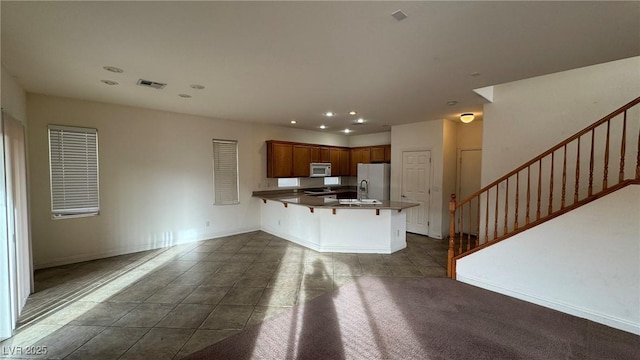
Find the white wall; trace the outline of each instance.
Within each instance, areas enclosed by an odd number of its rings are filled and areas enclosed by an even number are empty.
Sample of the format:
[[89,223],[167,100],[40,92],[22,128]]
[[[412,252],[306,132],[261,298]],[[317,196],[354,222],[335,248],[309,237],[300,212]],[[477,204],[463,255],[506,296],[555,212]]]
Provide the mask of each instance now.
[[640,93],[640,56],[572,70],[494,86],[494,102],[484,105],[483,124],[482,186],[488,184],[591,124],[637,97]]
[[[174,244],[259,229],[260,223],[258,201],[251,196],[255,174],[253,165],[255,146],[252,126],[247,124],[151,110],[33,94],[29,94],[27,103],[30,125],[28,130],[30,165],[31,210],[33,234],[33,254],[36,267],[43,267],[166,246]],[[100,215],[73,219],[51,220],[50,215],[50,201],[47,124],[93,127],[98,129],[99,143],[100,196],[101,206]],[[212,138],[239,140],[240,205],[214,206],[212,184]],[[210,227],[205,227],[205,221],[211,221]]]
[[402,151],[431,150],[432,165],[431,184],[431,194],[429,212],[429,236],[442,238],[449,229],[442,229],[443,209],[443,187],[444,165],[443,134],[444,120],[434,120],[395,126],[392,127],[391,136],[391,185],[390,194],[391,200],[400,201],[401,197],[402,173]]
[[349,147],[359,147],[377,145],[385,145],[391,143],[391,131],[376,133],[371,134],[359,135],[353,135],[349,136]]
[[568,213],[459,260],[456,268],[458,280],[598,322],[640,335],[640,185],[631,185]]

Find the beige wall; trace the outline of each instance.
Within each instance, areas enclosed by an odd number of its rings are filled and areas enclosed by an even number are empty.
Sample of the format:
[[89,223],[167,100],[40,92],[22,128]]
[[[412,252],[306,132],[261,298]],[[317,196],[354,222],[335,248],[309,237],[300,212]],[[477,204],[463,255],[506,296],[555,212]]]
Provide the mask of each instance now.
[[376,133],[371,134],[361,135],[353,135],[349,136],[349,147],[356,147],[378,145],[383,145],[391,143],[391,132],[390,131],[386,132]]
[[442,238],[443,234],[442,223],[443,186],[444,166],[443,162],[444,158],[443,149],[443,132],[444,120],[434,120],[395,126],[392,127],[391,136],[392,155],[391,164],[391,200],[400,201],[401,197],[402,171],[402,151],[427,150],[431,151],[431,157],[432,161],[431,168],[432,172],[431,177],[431,194],[429,210],[429,218],[430,226],[428,235],[437,238]]
[[482,182],[483,186],[491,182],[591,124],[640,95],[640,57],[626,59],[572,70],[499,85],[494,87],[494,102],[484,106],[483,123],[483,145]]
[[[32,176],[31,180],[34,251],[34,261],[37,268],[120,254],[258,229],[260,222],[258,201],[250,196],[252,191],[277,188],[277,180],[266,178],[266,140],[280,140],[349,147],[349,136],[258,124],[236,122],[116,105],[34,94],[28,94],[28,114],[34,121],[28,133]],[[101,212],[99,216],[51,221],[48,165],[47,124],[57,124],[98,128],[99,137],[99,153]],[[240,186],[240,205],[212,206],[212,138],[239,140]],[[322,179],[302,179],[303,186],[322,186]],[[206,228],[205,221],[210,221],[211,225]]]
[[21,122],[26,126],[27,125],[26,106],[26,96],[25,92],[15,80],[12,75],[7,72],[2,66],[0,69],[1,91],[1,105],[5,112]]
[[[253,159],[255,150],[252,126],[246,123],[231,122],[145,109],[39,95],[29,94],[27,104],[31,121],[28,131],[31,179],[32,217],[34,260],[36,268],[131,252],[224,235],[259,229],[259,207],[251,196],[254,174]],[[50,203],[47,124],[80,126],[97,128],[99,139],[100,195],[101,207],[100,216],[57,220],[50,219]],[[239,140],[240,205],[213,206],[212,175],[212,138]],[[205,221],[210,221],[210,227],[205,227]]]
[[450,195],[456,193],[456,188],[457,168],[456,163],[457,155],[458,125],[456,122],[449,120],[443,120],[443,163],[442,206],[441,230],[445,238],[448,232],[450,213],[448,210],[448,204],[450,200]]
[[466,124],[461,122],[457,122],[457,145],[458,149],[482,149],[482,133],[483,121],[474,121]]

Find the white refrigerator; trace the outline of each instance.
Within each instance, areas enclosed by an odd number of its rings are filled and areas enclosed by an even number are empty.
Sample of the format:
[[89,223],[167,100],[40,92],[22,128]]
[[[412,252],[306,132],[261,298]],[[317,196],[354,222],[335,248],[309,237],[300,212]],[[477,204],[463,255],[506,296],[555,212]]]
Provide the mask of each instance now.
[[357,169],[357,187],[360,195],[360,190],[366,187],[368,194],[362,194],[363,198],[382,200],[390,200],[390,164],[385,163],[381,164],[365,164],[359,163]]

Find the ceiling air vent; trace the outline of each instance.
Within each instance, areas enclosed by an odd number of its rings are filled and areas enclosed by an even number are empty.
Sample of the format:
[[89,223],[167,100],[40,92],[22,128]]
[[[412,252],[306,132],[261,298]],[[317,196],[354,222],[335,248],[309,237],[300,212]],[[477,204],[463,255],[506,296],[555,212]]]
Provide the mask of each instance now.
[[162,89],[168,84],[148,80],[140,79],[139,79],[137,83],[137,85],[148,87],[156,89]]

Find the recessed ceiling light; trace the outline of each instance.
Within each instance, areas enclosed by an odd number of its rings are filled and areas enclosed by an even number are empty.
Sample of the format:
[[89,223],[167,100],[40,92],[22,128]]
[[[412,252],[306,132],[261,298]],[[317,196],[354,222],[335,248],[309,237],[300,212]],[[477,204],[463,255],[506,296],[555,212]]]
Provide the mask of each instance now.
[[358,113],[355,111],[351,111],[350,110],[349,115],[355,115]]
[[102,83],[109,85],[118,85],[119,83],[115,81],[111,80],[101,80]]
[[295,120],[291,120],[290,122],[291,124],[295,124],[298,122]]
[[332,117],[336,114],[335,113],[328,111],[330,112],[326,112],[324,115],[328,117]]
[[480,76],[480,73],[478,72],[474,72],[470,74],[470,76],[475,77]]
[[326,129],[326,126],[324,125],[320,125],[321,130],[322,129]]
[[457,104],[459,102],[455,101],[451,101],[447,102],[448,107],[449,106],[453,106]]
[[190,84],[190,87],[197,90],[201,90],[205,88],[203,85],[196,84],[192,84],[191,86]]
[[186,94],[179,94],[177,95],[183,98],[190,98],[193,96]]
[[360,123],[361,124],[365,122],[366,121],[362,118],[358,118],[360,119],[357,119],[357,123]]
[[351,130],[347,128],[347,129],[344,130],[344,132],[348,134],[349,132],[350,134]]
[[103,69],[114,73],[122,73],[124,72],[123,69],[111,66],[104,66]]

